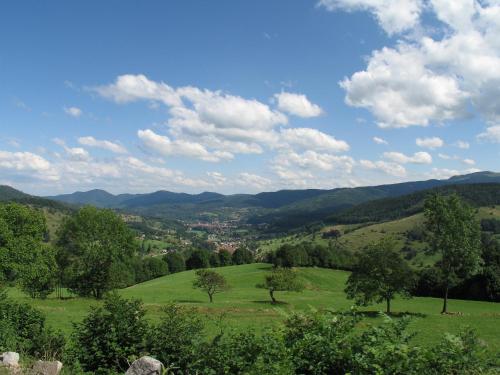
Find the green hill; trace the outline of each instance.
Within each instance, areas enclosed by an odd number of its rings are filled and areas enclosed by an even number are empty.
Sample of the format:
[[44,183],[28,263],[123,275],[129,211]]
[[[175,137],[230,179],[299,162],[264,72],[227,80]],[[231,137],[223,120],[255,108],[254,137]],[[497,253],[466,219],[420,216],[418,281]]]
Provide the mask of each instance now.
[[[353,302],[346,299],[343,291],[345,281],[348,276],[348,272],[326,269],[302,268],[298,271],[308,288],[302,293],[276,293],[278,300],[284,303],[274,306],[269,303],[269,297],[266,291],[255,287],[271,269],[269,264],[251,264],[250,265],[232,266],[216,269],[227,278],[232,287],[230,291],[216,295],[213,304],[208,303],[208,296],[192,287],[194,272],[188,271],[170,275],[120,290],[120,294],[128,298],[139,298],[143,300],[150,319],[157,319],[162,306],[170,302],[193,306],[206,316],[213,334],[217,328],[215,322],[221,314],[225,314],[225,326],[240,330],[251,327],[260,331],[268,327],[272,327],[284,318],[284,314],[293,311],[309,311],[313,309],[349,309]],[[424,344],[437,341],[441,332],[457,332],[462,326],[467,325],[475,328],[491,350],[497,350],[500,346],[500,304],[474,301],[450,300],[450,309],[461,314],[440,315],[441,300],[433,298],[415,298],[410,300],[396,299],[393,304],[395,313],[408,313],[415,316],[410,328],[418,333],[415,340]],[[71,322],[80,320],[95,305],[100,302],[87,299],[75,298],[60,300],[50,297],[45,300],[31,300],[15,289],[11,289],[10,294],[18,299],[35,305],[46,313],[50,324],[67,332],[71,329]],[[384,309],[382,304],[359,309],[367,314],[361,325],[376,324],[381,320],[375,312]]]
[[[384,237],[389,236],[393,237],[396,241],[400,250],[406,246],[416,250],[415,256],[408,259],[413,266],[418,267],[432,263],[436,260],[435,255],[428,255],[423,251],[429,246],[421,241],[408,239],[407,234],[410,230],[423,228],[424,220],[422,212],[413,215],[394,220],[377,223],[327,225],[321,229],[319,233],[297,233],[268,240],[264,240],[259,243],[259,248],[262,253],[275,250],[280,246],[286,244],[296,244],[302,242],[312,242],[320,245],[327,246],[332,240],[323,238],[322,234],[336,228],[343,234],[338,240],[338,244],[353,252],[360,250],[370,243],[379,240]],[[490,218],[500,219],[500,205],[495,206],[479,207],[477,213],[478,220]]]

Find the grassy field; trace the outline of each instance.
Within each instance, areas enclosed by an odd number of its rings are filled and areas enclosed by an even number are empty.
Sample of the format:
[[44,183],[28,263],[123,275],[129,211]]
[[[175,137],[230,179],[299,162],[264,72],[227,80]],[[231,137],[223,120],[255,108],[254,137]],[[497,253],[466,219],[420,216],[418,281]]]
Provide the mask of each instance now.
[[[216,295],[213,304],[208,303],[208,296],[192,287],[194,272],[188,271],[167,276],[130,287],[118,292],[128,298],[139,298],[143,300],[150,319],[155,320],[159,318],[162,305],[171,302],[193,306],[207,316],[209,331],[214,332],[216,328],[216,320],[221,314],[225,314],[225,324],[239,330],[250,327],[259,330],[277,325],[290,311],[309,311],[313,309],[349,309],[353,302],[346,299],[343,290],[348,273],[343,271],[311,268],[303,268],[298,271],[308,287],[303,293],[277,293],[277,299],[283,302],[277,305],[270,305],[267,290],[256,288],[256,284],[262,282],[266,273],[271,269],[268,264],[252,264],[248,265],[224,267],[216,270],[227,278],[232,287],[230,291]],[[410,328],[417,333],[416,342],[423,344],[434,342],[445,332],[456,332],[463,326],[473,326],[492,351],[498,351],[500,347],[500,304],[474,301],[451,300],[449,306],[456,314],[440,315],[441,300],[433,298],[414,298],[410,300],[397,299],[393,303],[393,310],[396,316],[406,313],[414,316]],[[11,289],[10,294],[17,299],[33,304],[47,314],[49,324],[67,332],[71,331],[71,323],[81,320],[99,302],[82,298],[31,300],[16,289]],[[381,319],[376,312],[384,309],[384,305],[376,305],[360,309],[367,315],[361,325],[377,324]]]

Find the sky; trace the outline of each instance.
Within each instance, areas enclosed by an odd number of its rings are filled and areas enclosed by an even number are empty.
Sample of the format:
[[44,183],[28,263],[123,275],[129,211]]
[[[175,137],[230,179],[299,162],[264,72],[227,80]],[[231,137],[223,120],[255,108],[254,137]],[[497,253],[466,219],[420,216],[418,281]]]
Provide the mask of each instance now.
[[0,10],[0,182],[36,195],[50,195],[101,188],[113,193],[133,193],[163,190],[190,192],[250,193],[288,189],[351,187],[440,178],[483,170],[498,171],[500,152],[500,0],[272,0],[73,1],[18,1],[3,1]]

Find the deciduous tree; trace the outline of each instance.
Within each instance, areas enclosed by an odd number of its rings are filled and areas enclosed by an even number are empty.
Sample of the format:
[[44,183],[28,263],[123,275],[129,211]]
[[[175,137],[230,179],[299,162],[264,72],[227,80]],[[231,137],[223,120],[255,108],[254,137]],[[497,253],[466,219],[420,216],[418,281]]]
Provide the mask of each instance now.
[[480,271],[481,261],[480,238],[480,226],[471,207],[462,201],[458,195],[454,194],[448,197],[435,194],[428,197],[425,202],[425,224],[428,231],[429,242],[433,249],[441,255],[440,260],[435,264],[439,271],[441,283],[443,290],[443,304],[442,313],[447,313],[447,305],[449,289],[464,279]]
[[415,283],[415,278],[412,271],[405,261],[401,258],[400,254],[395,248],[395,242],[389,238],[385,238],[380,241],[371,244],[357,254],[357,259],[352,272],[347,281],[345,290],[347,297],[355,300],[356,304],[365,306],[373,302],[386,302],[386,312],[391,313],[391,301],[397,293],[406,297],[410,297],[410,292]]
[[224,276],[212,270],[205,269],[201,269],[195,272],[196,278],[193,283],[193,287],[200,289],[206,292],[209,297],[210,303],[212,303],[214,294],[229,290],[229,285],[226,280]]

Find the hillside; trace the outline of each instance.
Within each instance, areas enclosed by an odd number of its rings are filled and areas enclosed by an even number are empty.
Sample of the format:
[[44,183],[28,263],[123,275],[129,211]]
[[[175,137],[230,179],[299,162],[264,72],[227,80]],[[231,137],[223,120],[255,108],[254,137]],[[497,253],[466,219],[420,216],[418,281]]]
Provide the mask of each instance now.
[[[285,313],[293,311],[309,311],[313,309],[349,309],[353,302],[346,299],[343,291],[348,272],[304,267],[298,270],[307,287],[303,293],[283,292],[276,293],[278,300],[284,302],[276,306],[271,305],[266,290],[256,288],[256,284],[261,283],[270,269],[270,264],[252,264],[247,265],[218,268],[217,271],[224,275],[232,287],[230,291],[215,295],[214,304],[208,303],[207,295],[191,287],[195,272],[188,271],[170,275],[130,287],[118,292],[125,297],[142,299],[148,312],[148,317],[154,320],[159,318],[161,306],[171,302],[197,307],[200,312],[206,315],[212,334],[216,332],[218,319],[223,314],[226,328],[240,330],[251,327],[260,331],[284,319]],[[448,315],[444,316],[440,314],[441,300],[433,298],[414,298],[410,300],[396,299],[393,305],[395,313],[408,313],[415,316],[410,328],[418,333],[415,340],[424,344],[435,342],[441,332],[456,332],[465,324],[477,329],[479,335],[489,346],[491,351],[500,348],[500,304],[473,301],[451,300],[450,304],[452,311],[460,311],[461,315]],[[68,332],[71,328],[71,322],[80,320],[98,302],[79,298],[60,300],[50,297],[46,300],[31,300],[15,289],[11,289],[10,294],[18,299],[35,305],[48,315],[49,323]],[[384,309],[382,304],[359,309],[367,313],[362,325],[375,324],[380,321],[375,312]]]
[[275,192],[265,192],[257,194],[245,194],[225,195],[209,192],[198,194],[175,193],[163,190],[147,194],[126,194],[114,195],[102,190],[93,190],[49,197],[51,199],[74,204],[91,204],[101,207],[119,208],[128,211],[139,212],[144,215],[177,217],[175,215],[190,216],[196,216],[205,211],[222,212],[250,208],[250,214],[246,215],[252,224],[267,223],[278,229],[300,226],[312,221],[321,220],[335,213],[361,203],[383,198],[396,197],[431,188],[454,184],[458,185],[480,183],[500,183],[500,174],[491,172],[480,172],[443,180],[431,180],[375,186],[351,188],[339,188],[328,190],[313,189],[299,190],[283,190]]
[[[413,215],[394,220],[384,222],[369,224],[346,224],[328,225],[321,229],[321,231],[316,233],[297,233],[273,239],[261,241],[259,248],[262,253],[275,250],[280,246],[286,244],[296,244],[302,242],[311,242],[319,245],[326,246],[333,242],[336,246],[341,246],[353,252],[358,251],[370,243],[389,236],[395,239],[399,250],[406,248],[402,255],[409,261],[411,265],[417,268],[432,263],[436,260],[436,256],[425,252],[429,247],[425,242],[408,236],[408,232],[415,230],[422,231],[424,223],[424,217],[422,213],[418,213]],[[478,220],[490,218],[500,219],[500,206],[478,207],[477,216]],[[332,229],[337,229],[343,234],[337,241],[323,238],[322,234]]]
[[430,194],[437,193],[445,195],[456,193],[463,198],[466,202],[475,207],[487,206],[500,204],[500,184],[496,183],[482,183],[478,184],[450,185],[421,191],[398,197],[375,200],[354,206],[339,213],[324,218],[326,222],[338,224],[347,224],[385,221],[405,217],[422,211],[425,199]]

